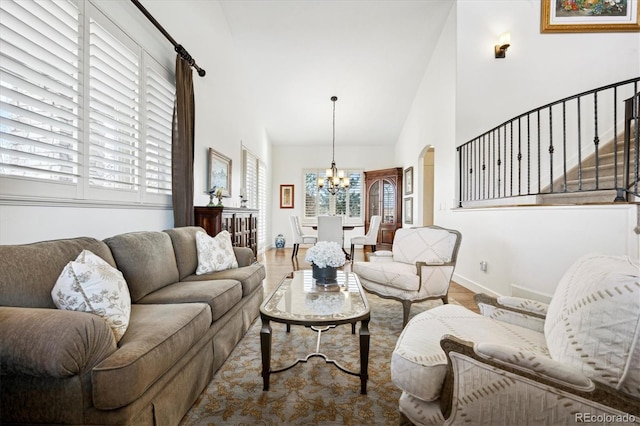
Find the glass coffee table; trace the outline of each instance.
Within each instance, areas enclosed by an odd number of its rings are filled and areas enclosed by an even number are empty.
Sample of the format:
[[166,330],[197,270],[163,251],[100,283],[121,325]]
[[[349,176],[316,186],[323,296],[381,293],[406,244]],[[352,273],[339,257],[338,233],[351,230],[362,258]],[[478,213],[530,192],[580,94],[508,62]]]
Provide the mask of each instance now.
[[[262,327],[260,333],[262,361],[263,391],[268,391],[270,375],[288,370],[300,363],[306,363],[311,357],[321,357],[328,363],[333,364],[343,372],[360,377],[362,394],[366,394],[370,337],[368,326],[370,319],[370,308],[363,289],[355,273],[338,271],[337,285],[325,286],[316,284],[310,269],[294,272],[284,277],[272,294],[264,301],[260,308]],[[275,370],[271,369],[271,356],[272,336],[271,321],[286,324],[287,333],[291,331],[291,325],[299,325],[308,327],[317,332],[317,340],[315,352],[311,353],[304,358],[298,359],[289,366]],[[353,335],[360,320],[361,324],[359,331],[360,372],[349,370],[320,352],[320,340],[323,332],[342,324],[351,324]]]

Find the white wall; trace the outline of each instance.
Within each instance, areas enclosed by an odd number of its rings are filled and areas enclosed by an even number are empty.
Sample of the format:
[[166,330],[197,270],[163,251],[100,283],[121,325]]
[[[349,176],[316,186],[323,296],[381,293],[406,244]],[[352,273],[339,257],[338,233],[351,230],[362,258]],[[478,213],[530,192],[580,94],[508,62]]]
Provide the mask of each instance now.
[[[282,234],[285,238],[287,247],[291,247],[291,231],[289,223],[289,216],[296,215],[302,218],[303,214],[303,179],[302,170],[308,168],[327,169],[331,163],[331,145],[311,147],[281,145],[273,145],[272,189],[273,205],[271,214],[273,230],[271,238],[267,241],[270,246],[274,246],[275,235]],[[343,146],[338,143],[336,149],[335,160],[339,169],[362,169],[366,171],[396,167],[393,160],[394,154],[392,146]],[[279,209],[279,188],[281,184],[294,184],[294,209]],[[364,227],[358,227],[352,231],[345,231],[345,245],[348,245],[349,239],[356,235],[364,235]],[[303,232],[313,234],[317,232],[305,227]]]
[[[264,127],[253,110],[252,90],[245,82],[243,70],[234,50],[234,44],[219,3],[193,0],[172,0],[158,1],[142,0],[143,4],[165,28],[177,42],[183,45],[207,73],[202,79],[193,71],[196,109],[195,125],[194,205],[206,205],[209,199],[206,193],[208,148],[212,147],[232,159],[232,197],[224,200],[225,205],[238,206],[242,178],[241,142],[270,166],[270,150]],[[96,206],[84,208],[72,206],[44,207],[29,203],[0,205],[0,244],[16,244],[56,238],[82,235],[103,238],[119,233],[137,230],[162,230],[173,226],[173,215],[171,209],[144,209]],[[166,40],[165,48],[172,52],[173,46]],[[131,6],[130,1],[118,0]],[[131,13],[139,13],[134,7]]]
[[[639,257],[640,237],[632,231],[637,223],[638,209],[634,206],[531,207],[455,210],[456,184],[456,168],[455,147],[522,112],[572,94],[639,75],[640,35],[635,33],[573,34],[539,34],[540,1],[491,1],[477,0],[456,2],[417,95],[396,148],[397,162],[404,167],[414,166],[416,190],[414,197],[414,217],[422,218],[420,155],[430,145],[435,146],[435,224],[460,230],[463,236],[455,277],[456,281],[474,290],[510,295],[514,284],[544,297],[553,293],[557,282],[569,265],[581,255],[594,251]],[[505,59],[495,59],[492,49],[502,31],[510,31],[512,44]],[[488,272],[480,272],[480,260],[488,261]]]
[[[638,62],[640,41],[640,33],[540,33],[540,0],[478,0],[474,1],[458,1],[457,26],[457,144],[459,145],[517,115],[550,102],[591,89],[640,75]],[[495,59],[494,48],[500,34],[506,31],[511,33],[511,44],[504,59]]]

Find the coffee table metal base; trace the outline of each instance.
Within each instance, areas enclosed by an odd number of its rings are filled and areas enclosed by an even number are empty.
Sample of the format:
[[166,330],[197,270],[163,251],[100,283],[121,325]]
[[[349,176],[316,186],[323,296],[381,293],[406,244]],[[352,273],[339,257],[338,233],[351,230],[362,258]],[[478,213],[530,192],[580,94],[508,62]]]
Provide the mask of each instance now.
[[[317,332],[317,339],[315,352],[309,354],[304,358],[298,359],[290,365],[276,370],[271,369],[271,354],[272,330],[269,319],[262,318],[262,327],[260,332],[262,360],[263,391],[269,391],[270,375],[288,370],[301,363],[306,363],[310,359],[314,357],[320,357],[324,359],[326,363],[335,365],[337,368],[345,373],[359,377],[361,382],[361,394],[367,394],[368,367],[370,336],[368,328],[369,319],[362,320],[359,332],[360,358],[360,372],[355,372],[344,367],[338,362],[329,358],[324,354],[320,352],[320,345],[322,333],[336,327],[336,325],[332,325],[320,327],[311,326],[311,329]],[[352,333],[355,334],[355,321],[352,325]],[[287,332],[290,332],[290,327],[287,323]]]

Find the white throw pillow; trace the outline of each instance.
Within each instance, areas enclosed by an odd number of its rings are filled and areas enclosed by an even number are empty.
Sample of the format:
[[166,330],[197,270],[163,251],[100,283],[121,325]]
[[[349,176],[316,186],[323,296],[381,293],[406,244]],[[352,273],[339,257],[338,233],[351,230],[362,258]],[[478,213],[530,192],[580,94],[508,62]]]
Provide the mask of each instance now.
[[229,232],[225,230],[221,232],[214,237],[211,237],[204,232],[200,231],[196,233],[196,243],[198,259],[198,266],[195,274],[199,275],[222,270],[238,268],[238,264],[231,240]]
[[582,257],[571,266],[560,281],[548,308],[544,328],[548,349],[553,359],[577,368],[585,375],[635,397],[640,397],[640,264],[632,258],[593,254]]
[[64,268],[51,292],[54,304],[60,309],[85,312],[95,314],[105,319],[115,335],[117,342],[121,339],[128,327],[131,309],[131,298],[126,282],[121,272],[90,251],[84,249],[74,261],[69,262]]

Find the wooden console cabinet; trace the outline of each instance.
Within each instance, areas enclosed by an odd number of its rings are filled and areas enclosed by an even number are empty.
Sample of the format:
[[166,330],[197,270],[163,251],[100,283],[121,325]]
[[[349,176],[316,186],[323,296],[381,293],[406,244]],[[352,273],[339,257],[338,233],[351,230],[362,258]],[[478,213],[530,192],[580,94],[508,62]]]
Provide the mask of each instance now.
[[220,207],[194,207],[195,224],[205,229],[209,235],[214,236],[225,229],[230,233],[232,242],[234,246],[251,248],[255,256],[257,256],[257,244],[258,238],[257,234],[258,210],[246,208]]

